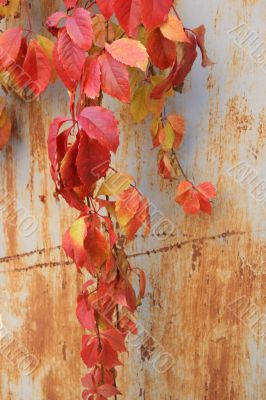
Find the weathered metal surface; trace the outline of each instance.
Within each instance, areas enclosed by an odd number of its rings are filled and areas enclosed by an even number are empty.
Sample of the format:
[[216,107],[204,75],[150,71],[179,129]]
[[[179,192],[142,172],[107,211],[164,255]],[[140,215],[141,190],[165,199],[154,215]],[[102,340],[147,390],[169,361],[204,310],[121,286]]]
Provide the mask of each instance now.
[[[265,0],[213,0],[209,5],[198,1],[182,1],[177,5],[186,25],[194,27],[203,22],[207,28],[207,42],[211,57],[218,62],[212,69],[202,70],[198,61],[185,87],[184,94],[168,107],[185,115],[188,122],[188,133],[179,156],[188,175],[196,181],[211,180],[218,186],[219,195],[212,216],[186,217],[178,207],[174,206],[175,184],[162,182],[156,174],[156,151],[152,151],[148,125],[133,126],[126,106],[116,109],[121,124],[122,140],[117,166],[132,172],[143,191],[166,218],[173,222],[175,227],[168,236],[154,234],[145,242],[141,236],[128,251],[132,256],[132,262],[146,269],[149,283],[148,294],[139,315],[141,333],[138,341],[130,344],[131,350],[119,377],[125,400],[261,400],[266,398],[266,297],[265,207],[262,200],[265,187],[254,188],[265,178],[265,72],[252,53],[255,45],[247,42],[240,48],[236,43],[234,28],[243,23],[258,36],[263,45],[260,49],[266,57]],[[47,127],[54,115],[67,113],[67,99],[64,91],[58,83],[33,104],[26,104],[14,98],[10,99],[16,126],[11,144],[0,155],[1,181],[1,230],[0,288],[2,325],[0,332],[8,332],[14,335],[15,345],[21,349],[21,345],[40,362],[31,374],[23,375],[27,365],[20,362],[18,369],[14,354],[5,354],[0,341],[0,397],[4,400],[62,399],[71,400],[79,398],[81,390],[79,380],[83,367],[79,357],[80,340],[82,332],[75,319],[75,299],[83,278],[77,276],[74,266],[66,261],[60,249],[61,236],[75,214],[70,212],[63,202],[57,203],[53,197],[53,186],[49,174],[46,145]],[[34,28],[38,29],[60,1],[41,1],[32,3]],[[33,233],[22,223],[21,208],[38,224]],[[245,160],[253,175],[244,179],[239,178],[239,164]]]

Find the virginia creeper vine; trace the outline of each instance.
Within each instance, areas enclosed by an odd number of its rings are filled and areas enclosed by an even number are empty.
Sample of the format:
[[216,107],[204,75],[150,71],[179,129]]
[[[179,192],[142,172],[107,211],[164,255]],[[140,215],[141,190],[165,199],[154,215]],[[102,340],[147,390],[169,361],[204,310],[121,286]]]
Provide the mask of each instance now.
[[[179,162],[176,152],[181,146],[186,130],[184,118],[177,114],[167,115],[165,104],[169,97],[182,90],[183,84],[195,61],[198,46],[202,54],[202,67],[212,64],[206,53],[204,41],[205,33],[204,25],[194,29],[184,28],[172,0],[100,0],[90,1],[64,0],[66,11],[57,11],[48,18],[45,25],[56,41],[32,33],[27,0],[22,1],[27,17],[27,28],[16,27],[6,30],[0,37],[0,76],[2,87],[7,91],[12,90],[28,101],[38,97],[58,75],[69,94],[69,116],[59,116],[52,121],[49,131],[48,150],[56,196],[62,196],[71,207],[79,211],[80,215],[64,235],[63,247],[67,256],[74,260],[78,271],[87,271],[90,275],[77,299],[76,316],[86,332],[82,339],[81,357],[88,368],[88,373],[82,379],[84,400],[116,398],[120,393],[116,383],[117,367],[121,364],[120,354],[126,351],[126,339],[128,334],[137,334],[133,317],[144,296],[146,282],[144,272],[130,263],[126,253],[126,242],[133,240],[139,229],[143,227],[145,236],[150,233],[149,202],[139,191],[132,177],[111,167],[111,153],[115,154],[119,144],[119,125],[112,111],[102,107],[103,94],[107,94],[124,103],[129,103],[133,120],[137,123],[152,115],[151,132],[154,147],[159,147],[158,160],[158,172],[165,179],[179,179],[179,172],[185,178],[178,184],[176,200],[189,215],[201,211],[211,214],[211,200],[215,198],[216,192],[212,184],[205,182],[197,186],[187,178]],[[5,145],[10,133],[11,126],[4,104],[1,108],[0,123],[1,144]],[[19,6],[19,0],[0,0],[0,16],[15,15]],[[136,277],[140,286],[136,290]]]

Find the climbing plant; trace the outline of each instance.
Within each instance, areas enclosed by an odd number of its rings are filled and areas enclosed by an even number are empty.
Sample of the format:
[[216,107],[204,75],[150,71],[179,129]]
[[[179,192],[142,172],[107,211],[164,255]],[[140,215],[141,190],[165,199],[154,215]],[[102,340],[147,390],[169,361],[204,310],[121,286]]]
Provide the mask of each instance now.
[[[180,114],[167,114],[165,105],[169,97],[181,94],[184,82],[194,63],[199,49],[202,56],[202,67],[212,65],[205,49],[205,28],[188,29],[184,27],[172,0],[95,0],[88,1],[64,0],[65,11],[55,11],[45,23],[51,38],[33,33],[31,26],[29,3],[25,0],[21,3],[17,0],[0,0],[0,16],[5,17],[18,13],[20,6],[24,7],[27,17],[27,27],[14,27],[6,30],[0,37],[0,78],[3,89],[7,92],[11,90],[28,102],[38,98],[45,89],[59,77],[69,96],[69,115],[58,116],[51,122],[48,139],[48,152],[56,197],[63,197],[70,207],[78,210],[79,216],[63,236],[63,247],[67,256],[74,260],[78,271],[87,271],[90,276],[83,286],[77,301],[76,312],[78,320],[86,332],[82,339],[81,356],[89,371],[82,379],[84,400],[116,398],[120,393],[116,383],[117,368],[121,363],[121,353],[127,352],[126,339],[129,334],[138,334],[133,317],[144,296],[146,283],[144,271],[130,264],[126,252],[126,246],[141,228],[147,236],[150,230],[149,201],[138,189],[133,178],[125,172],[115,170],[111,163],[111,156],[117,152],[120,139],[119,124],[113,112],[102,105],[104,93],[128,105],[133,119],[137,124],[152,115],[151,132],[153,146],[158,148],[158,172],[163,179],[178,180],[176,201],[188,215],[202,211],[210,215],[216,192],[210,181],[196,185],[187,178],[179,162],[177,154],[186,132],[186,122]],[[0,146],[5,145],[10,135],[11,125],[3,98],[0,103]]]

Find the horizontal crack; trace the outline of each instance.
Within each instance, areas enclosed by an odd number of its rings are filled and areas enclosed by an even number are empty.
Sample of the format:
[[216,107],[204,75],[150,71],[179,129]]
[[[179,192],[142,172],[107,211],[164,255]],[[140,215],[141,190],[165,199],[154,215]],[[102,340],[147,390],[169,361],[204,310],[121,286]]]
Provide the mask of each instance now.
[[60,250],[63,247],[60,245],[58,246],[57,246],[49,248],[44,248],[35,250],[28,252],[17,254],[18,255],[7,256],[0,258],[0,264],[3,263],[11,261],[20,259],[22,257],[27,257],[36,254],[41,254],[45,252],[46,251],[50,251],[58,249]]
[[0,270],[0,274],[3,273],[17,272],[28,271],[34,269],[39,269],[53,267],[61,266],[66,265],[74,265],[74,262],[72,261],[66,261],[62,262],[51,262],[36,264],[29,266],[20,268],[16,268],[7,270]]
[[[170,251],[176,248],[180,248],[185,245],[195,243],[211,240],[230,237],[239,236],[251,233],[258,233],[265,232],[265,230],[260,230],[258,231],[239,232],[231,231],[227,231],[219,234],[206,237],[195,238],[189,240],[176,242],[176,243],[159,248],[145,251],[128,255],[128,258],[134,258],[142,256],[148,256],[154,254],[162,253]],[[10,269],[0,271],[0,273],[18,272],[27,271],[35,269],[54,267],[65,265],[74,265],[74,261],[64,261],[60,262],[56,260],[55,262],[51,262],[35,264],[27,267]],[[57,246],[52,248],[46,249],[41,249],[29,252],[7,257],[0,258],[0,263],[8,262],[8,261],[20,259],[21,257],[44,253],[46,251],[61,249],[61,246]]]
[[155,249],[128,255],[128,258],[135,258],[141,256],[147,255],[148,256],[152,254],[162,253],[170,251],[176,248],[180,248],[183,246],[188,244],[202,242],[202,241],[215,240],[220,238],[224,238],[234,236],[247,234],[252,232],[243,232],[227,231],[220,234],[207,237],[196,238],[188,240],[181,242],[177,242],[173,244],[169,245],[159,248]]

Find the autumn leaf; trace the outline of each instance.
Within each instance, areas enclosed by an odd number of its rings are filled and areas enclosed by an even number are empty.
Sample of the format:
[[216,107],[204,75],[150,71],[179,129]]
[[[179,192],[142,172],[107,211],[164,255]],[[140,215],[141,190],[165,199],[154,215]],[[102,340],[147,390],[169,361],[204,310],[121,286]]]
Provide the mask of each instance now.
[[216,197],[216,191],[213,185],[209,182],[205,182],[195,187],[192,183],[187,181],[182,181],[179,185],[177,189],[176,202],[182,206],[185,213],[188,214],[195,214],[199,212],[199,211],[203,211],[204,213],[211,214],[212,209],[210,201]]
[[2,0],[2,2],[0,2],[0,18],[5,17],[15,16],[17,15],[20,4],[20,0]]
[[99,57],[99,60],[101,68],[101,82],[102,90],[106,93],[122,102],[126,103],[130,103],[130,90],[129,77],[127,69],[125,65],[118,61],[113,58],[110,54],[106,52]]
[[168,40],[162,33],[159,28],[157,28],[149,34],[147,45],[147,51],[150,57],[153,64],[162,70],[168,68],[173,65],[176,59],[176,44],[172,40]]
[[[118,394],[121,394],[114,385],[114,376],[112,372],[96,367],[93,371],[87,374],[83,377],[82,382],[83,386],[88,389],[83,391],[83,400],[92,400],[91,395],[99,395],[96,397],[103,399],[107,399]],[[105,382],[104,384],[101,382]]]
[[86,94],[87,97],[93,99],[99,96],[100,92],[101,84],[101,72],[98,57],[93,58],[91,57],[87,57],[85,62],[82,76],[81,87],[81,92]]
[[145,224],[146,226],[145,232],[147,233],[149,230],[149,209],[148,202],[146,198],[141,196],[140,192],[135,188],[129,188],[122,193],[116,203],[116,212],[117,220],[121,228],[125,234],[128,240],[132,240],[139,229]]
[[63,240],[63,247],[67,256],[73,259],[78,268],[86,267],[93,276],[100,266],[108,261],[110,249],[107,239],[101,229],[100,221],[98,215],[94,215],[89,217],[86,216],[78,218],[65,234]]
[[148,116],[149,112],[148,102],[149,92],[150,94],[149,86],[147,82],[143,82],[135,91],[130,105],[130,109],[133,119],[135,123],[138,123],[142,121]]
[[[57,48],[59,60],[61,63],[63,68],[66,72],[69,77],[74,81],[79,81],[81,76],[82,71],[86,56],[85,57],[85,52],[72,41],[65,28],[64,28],[61,33],[58,40],[58,46]],[[62,78],[61,74],[59,73],[60,77]]]
[[141,0],[114,0],[114,6],[115,14],[120,24],[123,28],[127,34],[127,35],[131,37],[135,37],[138,26],[141,24]]
[[108,170],[110,162],[110,153],[108,149],[96,140],[90,138],[85,132],[81,132],[80,137],[78,152],[76,160],[77,172],[80,179],[83,184],[87,187],[92,186],[96,181],[105,176],[105,175]]
[[88,335],[83,338],[83,347],[81,352],[81,356],[84,362],[88,368],[92,368],[98,363],[102,364],[102,365],[109,370],[114,367],[121,364],[118,358],[118,352],[126,352],[126,349],[124,345],[124,338],[120,332],[113,328],[104,332],[100,334],[101,345],[101,349],[99,349],[98,336],[88,336]]
[[12,124],[7,112],[6,108],[5,99],[2,97],[0,97],[0,150],[2,150],[4,146],[8,143],[11,135],[11,132]]
[[215,64],[208,56],[207,53],[205,46],[205,37],[206,29],[204,25],[202,25],[192,30],[196,36],[197,43],[201,51],[202,55],[202,66],[204,67],[211,66]]
[[88,294],[86,293],[82,293],[82,294],[78,296],[77,303],[76,314],[79,321],[82,326],[86,329],[90,330],[94,330],[96,321],[95,320],[95,311],[89,299],[88,298]]
[[118,173],[113,173],[107,177],[99,189],[97,193],[97,196],[103,195],[110,196],[117,196],[120,194],[130,186],[130,184],[134,182],[133,178],[129,175],[117,172]]
[[189,40],[185,32],[182,22],[174,15],[169,15],[166,21],[160,28],[160,30],[164,37],[172,41],[179,42],[188,42],[189,44]]
[[53,56],[54,65],[57,72],[59,76],[63,83],[69,91],[74,92],[77,86],[78,82],[79,81],[75,79],[74,80],[72,74],[71,76],[71,71],[67,71],[62,62],[59,56],[58,49],[58,42],[57,42],[54,47]]
[[164,127],[160,129],[159,138],[159,142],[164,150],[169,150],[175,148],[175,149],[179,148],[183,140],[185,133],[186,130],[185,125],[185,121],[183,117],[178,115],[170,115],[167,117],[167,121]]
[[93,35],[92,28],[92,23],[90,15],[84,8],[75,8],[71,17],[68,17],[66,24],[66,29],[68,34],[74,43],[82,49],[87,51],[91,48]]
[[173,94],[169,92],[165,92],[161,98],[157,99],[153,99],[151,96],[153,89],[163,80],[163,76],[151,76],[149,83],[145,81],[140,84],[140,85],[135,91],[132,98],[130,110],[134,121],[137,123],[143,121],[151,112],[155,116],[159,116],[164,108],[166,96]]
[[51,35],[57,36],[59,31],[63,28],[65,20],[66,20],[67,16],[68,15],[64,12],[63,12],[59,11],[61,12],[56,12],[50,16],[49,17],[46,22],[46,26],[49,32],[53,34]]
[[143,21],[144,25],[149,31],[154,29],[160,26],[164,23],[173,4],[173,0],[141,0],[142,10]]
[[57,77],[57,73],[54,66],[53,62],[53,58],[54,44],[52,41],[44,36],[40,35],[37,36],[37,41],[40,45],[45,53],[49,59],[51,67],[51,82],[53,83],[56,81]]
[[22,29],[20,28],[13,28],[6,30],[0,37],[0,50],[1,48],[0,57],[0,69],[3,69],[8,67],[13,63],[16,61],[21,46],[22,34]]
[[57,139],[61,126],[68,121],[68,119],[61,116],[59,116],[54,119],[50,125],[48,138],[47,142],[48,146],[48,153],[51,164],[55,170],[56,167],[57,161],[58,146]]
[[64,157],[61,162],[60,169],[60,175],[63,183],[65,187],[72,188],[74,188],[82,185],[78,174],[77,169],[76,161],[78,153],[79,145],[79,138],[77,138],[74,143],[70,146],[69,147]]
[[64,236],[62,245],[65,252],[67,256],[73,259],[78,267],[84,267],[88,261],[87,252],[84,245],[85,238],[87,234],[87,230],[86,217],[78,218],[67,231]]
[[112,15],[114,10],[113,9],[114,5],[113,4],[113,0],[96,0],[96,2],[100,10],[103,15],[107,20],[111,18]]
[[64,0],[64,2],[65,6],[69,9],[70,8],[72,8],[76,6],[78,0]]
[[122,63],[128,66],[139,68],[144,71],[146,70],[148,63],[148,54],[145,47],[141,43],[140,41],[131,39],[124,38],[116,40],[111,44],[105,43],[105,47],[107,51],[113,58]]
[[[31,40],[27,52],[23,65],[23,69],[25,74],[25,82],[21,81],[19,83],[24,89],[26,84],[26,91],[29,87],[35,96],[39,96],[47,87],[50,81],[51,77],[52,70],[50,61],[48,57],[40,45],[36,40]],[[28,76],[30,76],[30,82],[27,82]]]
[[98,141],[110,151],[116,152],[117,148],[119,144],[119,140],[118,123],[114,116],[112,112],[102,107],[87,107],[82,110],[78,117],[78,120],[84,130],[89,137]]
[[189,35],[190,43],[179,43],[178,45],[177,58],[173,67],[168,76],[160,83],[154,88],[151,94],[151,98],[160,99],[169,89],[178,87],[182,84],[189,73],[194,63],[197,56],[196,47],[196,41],[192,33]]
[[[92,19],[93,35],[93,41],[94,45],[98,47],[103,48],[105,47],[106,38],[105,31],[105,24],[106,22],[104,16],[100,14],[96,14]],[[109,23],[109,30],[108,32],[110,37],[110,35],[111,27]]]
[[162,150],[160,150],[158,154],[158,172],[161,177],[165,179],[174,179],[178,178],[179,174],[179,169],[177,163],[175,159],[169,152]]

